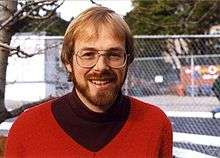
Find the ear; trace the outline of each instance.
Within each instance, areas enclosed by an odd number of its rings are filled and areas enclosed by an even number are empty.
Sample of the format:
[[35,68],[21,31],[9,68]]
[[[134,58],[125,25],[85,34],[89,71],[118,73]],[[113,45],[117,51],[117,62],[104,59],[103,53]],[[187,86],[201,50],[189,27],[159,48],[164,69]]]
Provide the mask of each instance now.
[[66,66],[67,71],[71,73],[72,71],[72,66],[69,64],[64,65]]

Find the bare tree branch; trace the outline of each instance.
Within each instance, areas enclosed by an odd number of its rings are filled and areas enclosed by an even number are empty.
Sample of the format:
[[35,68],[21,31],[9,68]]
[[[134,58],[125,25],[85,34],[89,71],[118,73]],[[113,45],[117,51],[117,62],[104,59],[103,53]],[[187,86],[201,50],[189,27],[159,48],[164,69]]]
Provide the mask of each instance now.
[[0,31],[2,29],[7,25],[12,22],[17,20],[20,15],[21,17],[23,13],[26,8],[32,5],[38,4],[40,2],[32,2],[23,6],[22,7],[22,8],[15,13],[13,13],[15,14],[11,16],[0,25]]
[[213,6],[200,18],[197,23],[200,23],[202,21],[211,13],[217,8],[217,2],[213,3]]
[[90,0],[92,4],[94,4],[98,6],[102,6],[102,5],[97,3],[93,0]]
[[13,15],[13,13],[8,7],[1,4],[0,3],[0,7],[1,7],[12,15]]
[[205,12],[203,16],[199,17],[201,18],[196,21],[190,22],[192,24],[197,24],[204,20],[204,19],[216,9],[218,5],[217,6],[218,1],[215,1],[215,3],[213,3],[212,7],[207,11]]
[[2,47],[9,50],[10,52],[9,56],[17,55],[18,57],[23,58],[27,58],[32,57],[36,55],[44,54],[46,50],[50,49],[54,47],[56,47],[62,43],[62,42],[52,45],[44,49],[40,50],[39,50],[35,53],[29,54],[24,51],[20,49],[20,46],[14,47],[11,46],[4,43],[1,43],[0,41],[0,47]]
[[[28,13],[30,14],[27,14],[27,18],[28,17],[32,19],[41,20],[50,18],[56,11],[64,2],[63,0],[60,4],[55,7],[52,11],[44,8],[42,8],[45,4],[37,6],[38,7],[33,8],[33,10]],[[34,15],[30,15],[32,14],[30,13],[38,9],[40,8],[48,13],[47,15],[43,16],[37,15],[39,16]]]
[[37,54],[31,54],[25,53],[22,49],[21,51],[20,46],[14,47],[11,46],[4,43],[0,43],[0,47],[2,47],[9,50],[10,51],[12,52],[9,54],[9,56],[16,55],[19,57],[23,58],[25,57],[28,58],[26,57],[31,57]]
[[[0,30],[7,26],[8,24],[12,25],[18,21],[19,20],[26,18],[30,17],[28,18],[36,19],[40,20],[49,18],[64,2],[64,0],[62,0],[60,4],[57,4],[55,3],[59,1],[57,0],[49,0],[51,1],[46,0],[43,0],[39,1],[35,1],[27,3],[20,8],[22,9],[19,10],[11,16],[1,24],[0,25]],[[44,16],[40,16],[40,13],[38,12],[37,15],[34,16],[33,12],[36,11],[38,11],[44,7],[44,6],[48,6],[50,5],[56,5],[56,7],[51,10],[43,8],[45,9],[42,10],[46,10],[48,11],[46,15]],[[28,11],[28,12],[26,11],[27,9]],[[34,6],[36,7],[33,7]]]
[[191,17],[194,13],[194,12],[196,9],[198,5],[198,3],[201,1],[195,1],[195,3],[193,7],[190,12],[185,21],[185,23],[187,23]]

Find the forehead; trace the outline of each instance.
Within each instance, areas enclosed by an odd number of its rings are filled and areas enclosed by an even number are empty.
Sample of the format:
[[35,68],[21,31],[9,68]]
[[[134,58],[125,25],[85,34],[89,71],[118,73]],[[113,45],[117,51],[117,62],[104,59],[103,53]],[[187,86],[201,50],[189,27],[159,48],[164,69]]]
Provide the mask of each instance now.
[[76,38],[75,45],[76,50],[78,47],[87,46],[100,47],[104,47],[113,45],[116,46],[124,47],[125,43],[125,39],[124,35],[123,35],[116,30],[114,29],[112,29],[106,26],[99,26],[99,28],[97,28],[90,26],[92,27],[87,27],[82,33],[81,31],[81,35]]

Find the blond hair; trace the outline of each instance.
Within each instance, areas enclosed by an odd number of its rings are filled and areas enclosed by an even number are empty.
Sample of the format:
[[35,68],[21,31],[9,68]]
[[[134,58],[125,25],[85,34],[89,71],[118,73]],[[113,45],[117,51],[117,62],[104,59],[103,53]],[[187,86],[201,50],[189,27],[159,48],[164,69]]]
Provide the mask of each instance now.
[[93,31],[90,36],[89,38],[98,38],[99,28],[103,26],[106,27],[110,28],[116,37],[117,38],[125,41],[125,47],[127,54],[131,54],[130,55],[128,59],[128,64],[129,64],[133,61],[134,57],[133,52],[134,47],[133,44],[133,38],[131,34],[130,30],[126,22],[117,14],[113,11],[105,7],[99,7],[93,7],[86,10],[79,15],[76,19],[72,20],[68,27],[64,36],[64,41],[61,54],[61,59],[64,65],[68,64],[72,64],[72,59],[74,52],[74,46],[76,39],[83,38],[88,38],[88,35],[84,33],[89,29],[90,29],[90,32]]

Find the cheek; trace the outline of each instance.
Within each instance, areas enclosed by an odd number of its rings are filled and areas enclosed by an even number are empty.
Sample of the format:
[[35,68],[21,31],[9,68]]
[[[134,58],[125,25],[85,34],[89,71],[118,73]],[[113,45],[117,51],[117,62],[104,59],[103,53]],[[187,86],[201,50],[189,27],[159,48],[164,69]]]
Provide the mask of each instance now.
[[85,80],[85,76],[88,71],[88,70],[82,68],[77,65],[74,65],[73,63],[73,69],[72,67],[73,72],[72,72],[74,76],[76,81],[81,81]]
[[73,72],[76,79],[76,80],[80,81],[78,80],[84,80],[86,72],[83,71],[78,69],[75,69],[74,72]]

